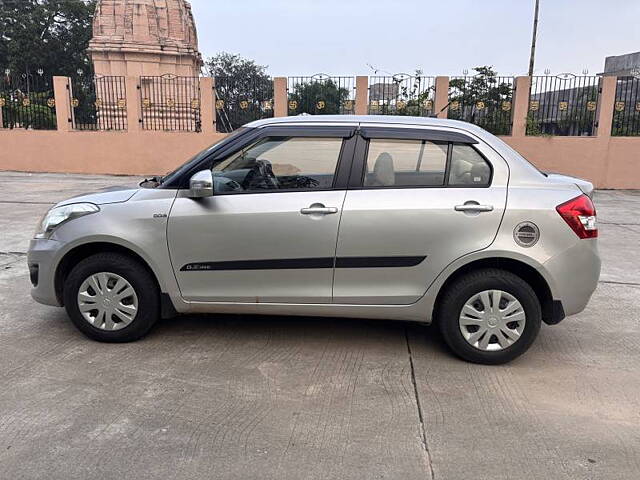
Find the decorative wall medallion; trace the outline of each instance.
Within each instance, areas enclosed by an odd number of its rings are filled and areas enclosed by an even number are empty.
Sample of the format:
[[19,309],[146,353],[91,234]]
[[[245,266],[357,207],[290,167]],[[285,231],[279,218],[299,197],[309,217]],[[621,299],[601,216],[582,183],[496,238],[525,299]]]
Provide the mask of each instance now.
[[6,104],[6,99],[2,97],[0,97],[0,107],[4,107]]
[[200,101],[197,99],[192,99],[191,104],[191,108],[195,110],[199,108],[200,106]]
[[354,108],[354,101],[352,100],[345,100],[343,103],[343,105],[346,110],[350,110]]
[[540,102],[537,100],[533,100],[535,101],[530,101],[529,110],[532,111],[538,111],[540,106]]
[[321,110],[325,108],[326,106],[326,104],[324,100],[318,100],[316,103],[316,108],[319,110]]
[[96,102],[95,100],[94,104],[96,108],[101,108],[102,106],[102,100],[100,99],[96,99]]
[[22,103],[23,107],[29,107],[31,104],[31,102],[29,98],[23,98]]
[[123,109],[126,108],[126,99],[122,98],[119,98],[117,102],[117,106],[119,109]]
[[617,101],[616,103],[615,101],[615,111],[621,112],[624,111],[625,107],[625,102],[621,101]]
[[510,101],[503,101],[501,107],[502,110],[505,111],[510,111],[512,107],[512,102]]
[[47,101],[47,105],[51,108],[55,107],[55,99],[53,98],[49,98]]
[[479,110],[483,110],[485,107],[486,106],[484,101],[480,101],[476,102],[476,108]]
[[171,98],[168,98],[166,101],[166,103],[167,107],[171,108],[175,107],[175,100]]
[[216,108],[216,109],[220,110],[224,108],[224,104],[225,104],[224,100],[216,100],[215,104]]
[[290,100],[288,104],[290,110],[296,110],[298,107],[298,102],[295,100]]
[[635,110],[640,112],[640,102],[637,102],[635,105]]
[[559,110],[562,111],[567,111],[568,109],[568,102],[566,101],[563,101],[559,102]]
[[422,103],[422,107],[426,110],[432,110],[433,108],[433,101],[431,100],[423,100]]
[[586,107],[588,111],[595,111],[597,107],[597,102],[595,101],[589,101],[586,103]]
[[396,104],[397,108],[400,109],[404,109],[406,106],[406,102],[402,100],[399,100]]
[[263,110],[268,110],[266,111],[272,110],[272,102],[269,100],[267,100],[262,102],[262,106]]
[[249,102],[245,100],[239,102],[239,105],[241,109],[246,110],[249,106]]
[[145,108],[149,108],[151,106],[151,102],[149,98],[144,98],[142,101],[142,106]]
[[77,108],[79,105],[79,100],[75,98],[73,98],[71,102],[72,107]]
[[455,111],[459,110],[460,106],[460,102],[458,101],[452,101],[449,107],[451,110]]

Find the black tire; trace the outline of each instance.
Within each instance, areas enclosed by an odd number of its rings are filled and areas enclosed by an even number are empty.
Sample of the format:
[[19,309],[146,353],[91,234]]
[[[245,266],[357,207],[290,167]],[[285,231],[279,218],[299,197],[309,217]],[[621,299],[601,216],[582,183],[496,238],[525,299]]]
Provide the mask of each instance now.
[[[128,256],[117,253],[99,253],[84,259],[75,266],[65,280],[63,293],[65,308],[73,324],[83,333],[91,339],[103,342],[128,342],[136,340],[146,335],[159,317],[160,297],[155,279],[149,271],[136,260]],[[110,272],[120,276],[130,283],[136,293],[138,301],[138,310],[132,322],[125,327],[118,330],[109,331],[98,328],[94,326],[81,315],[77,300],[77,296],[82,283],[91,275],[99,272]]]
[[[454,281],[443,294],[439,303],[437,312],[436,319],[445,342],[456,355],[463,359],[473,363],[488,364],[493,365],[506,363],[525,353],[538,335],[541,325],[541,308],[538,298],[529,284],[521,278],[510,272],[498,269],[481,269],[464,275]],[[464,303],[475,294],[492,289],[498,289],[508,293],[517,299],[524,309],[526,320],[520,338],[511,345],[499,351],[486,351],[475,347],[466,341],[459,326],[459,319]]]

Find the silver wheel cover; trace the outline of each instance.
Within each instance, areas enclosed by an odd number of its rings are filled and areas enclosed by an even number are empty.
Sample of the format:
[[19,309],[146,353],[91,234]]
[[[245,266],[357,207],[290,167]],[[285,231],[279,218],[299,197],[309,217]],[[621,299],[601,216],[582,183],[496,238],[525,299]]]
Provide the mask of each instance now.
[[91,275],[83,281],[79,289],[77,297],[77,302],[80,312],[85,320],[93,326],[106,331],[115,331],[126,327],[134,320],[138,311],[138,297],[132,285],[125,278],[110,272],[100,272]]
[[501,290],[485,290],[474,295],[465,302],[459,317],[459,328],[466,341],[475,348],[484,351],[499,351],[509,347],[518,341],[524,331],[526,320],[524,309],[519,301],[512,295]]

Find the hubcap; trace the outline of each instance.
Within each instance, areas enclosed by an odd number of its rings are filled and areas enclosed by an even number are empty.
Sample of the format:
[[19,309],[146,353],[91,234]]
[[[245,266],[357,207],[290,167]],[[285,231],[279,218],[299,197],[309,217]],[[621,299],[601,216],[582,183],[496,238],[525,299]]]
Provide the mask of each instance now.
[[497,351],[507,348],[519,340],[524,330],[526,319],[524,310],[521,304],[512,294],[499,290],[486,290],[474,295],[465,302],[459,317],[459,328],[466,341],[475,348],[485,351]]
[[96,328],[110,331],[122,329],[128,325],[134,320],[138,310],[138,297],[132,285],[124,278],[116,274],[108,272],[101,272],[90,275],[81,285],[77,297],[78,307],[84,319]]

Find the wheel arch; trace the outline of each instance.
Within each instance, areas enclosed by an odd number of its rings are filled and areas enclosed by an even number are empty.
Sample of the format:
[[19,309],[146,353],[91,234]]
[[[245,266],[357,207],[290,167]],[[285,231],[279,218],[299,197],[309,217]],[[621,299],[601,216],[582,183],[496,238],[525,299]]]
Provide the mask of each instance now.
[[58,263],[54,275],[54,287],[56,297],[60,303],[60,306],[64,304],[63,294],[65,281],[72,269],[77,263],[94,254],[108,252],[119,253],[123,255],[131,257],[150,273],[161,295],[163,290],[159,277],[150,264],[144,257],[133,249],[120,244],[107,241],[94,241],[77,245],[66,251]]
[[543,321],[548,324],[558,323],[564,316],[561,303],[554,299],[550,284],[540,271],[528,263],[519,259],[503,256],[489,256],[491,257],[478,258],[458,266],[449,274],[439,288],[432,309],[432,319],[436,319],[441,298],[444,293],[455,280],[470,272],[485,268],[496,268],[508,271],[520,277],[532,287],[541,305]]

